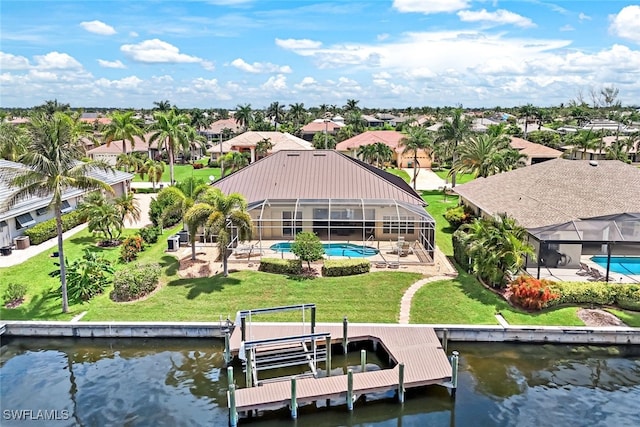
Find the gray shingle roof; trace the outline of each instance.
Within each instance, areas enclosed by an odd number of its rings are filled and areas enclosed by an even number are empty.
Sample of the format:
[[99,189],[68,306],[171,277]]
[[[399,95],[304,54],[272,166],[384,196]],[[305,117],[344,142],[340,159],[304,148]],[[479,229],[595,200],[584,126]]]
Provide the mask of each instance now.
[[533,228],[562,223],[574,220],[628,212],[640,212],[640,169],[615,160],[597,162],[597,166],[591,165],[589,161],[556,159],[485,178],[480,178],[454,188],[455,192],[489,214],[506,213],[512,216],[524,227]]
[[348,158],[347,156],[332,150],[293,150],[289,151],[280,151],[264,158],[213,184],[225,193],[237,192],[243,195],[249,203],[267,199],[370,199],[393,200],[423,206],[424,202],[414,193],[406,191]]

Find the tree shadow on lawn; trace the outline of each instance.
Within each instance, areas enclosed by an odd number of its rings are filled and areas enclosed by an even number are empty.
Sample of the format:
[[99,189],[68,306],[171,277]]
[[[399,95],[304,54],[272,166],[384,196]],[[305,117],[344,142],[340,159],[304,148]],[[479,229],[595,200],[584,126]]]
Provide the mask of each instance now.
[[512,307],[500,297],[484,287],[475,277],[465,272],[460,268],[458,267],[459,276],[455,280],[458,284],[458,286],[466,296],[484,305],[495,307],[496,312],[501,310],[508,309],[518,310]]
[[164,255],[158,263],[161,267],[165,269],[164,274],[169,277],[174,276],[177,274],[179,267],[179,260],[173,256],[168,255]]
[[189,278],[173,280],[166,285],[172,287],[180,286],[190,289],[187,295],[187,299],[192,300],[198,297],[202,294],[210,294],[214,292],[220,292],[224,290],[225,286],[234,285],[239,285],[242,281],[231,277],[224,277],[221,275],[217,275],[217,276],[205,278]]
[[55,287],[51,289],[42,291],[40,294],[36,295],[27,303],[12,309],[3,310],[2,319],[8,320],[50,319],[59,315],[62,313],[62,307],[61,292],[59,287]]
[[69,242],[74,244],[76,245],[87,246],[91,246],[96,247],[97,242],[95,237],[91,235],[87,235],[89,236],[75,237],[74,237],[68,240]]

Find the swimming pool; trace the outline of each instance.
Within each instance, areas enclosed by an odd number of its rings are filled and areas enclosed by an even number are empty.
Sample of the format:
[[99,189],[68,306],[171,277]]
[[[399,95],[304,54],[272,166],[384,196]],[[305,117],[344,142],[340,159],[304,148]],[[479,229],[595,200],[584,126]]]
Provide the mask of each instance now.
[[[623,274],[627,274],[640,275],[640,257],[632,256],[619,256],[613,257],[612,255],[610,262],[610,271]],[[607,256],[595,256],[590,259],[606,270],[607,264]]]
[[[368,257],[373,256],[379,253],[379,251],[372,247],[347,243],[331,243],[322,245],[327,256],[342,256],[355,258],[356,257]],[[271,246],[270,249],[280,252],[291,252],[291,243],[287,242],[280,242]]]

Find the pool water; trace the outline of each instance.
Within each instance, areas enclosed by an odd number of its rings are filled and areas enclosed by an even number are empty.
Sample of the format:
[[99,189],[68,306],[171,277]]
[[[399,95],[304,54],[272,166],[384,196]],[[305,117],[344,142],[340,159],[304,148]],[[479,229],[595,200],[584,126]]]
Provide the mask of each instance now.
[[[621,256],[619,257],[611,257],[610,262],[610,271],[623,274],[627,274],[640,275],[640,257],[628,256]],[[590,259],[596,263],[600,266],[605,269],[607,268],[607,256],[595,256]]]
[[[327,256],[342,256],[354,258],[361,257],[368,257],[376,255],[380,252],[372,247],[347,243],[331,243],[322,245]],[[282,242],[272,245],[269,249],[280,252],[291,252],[291,243],[287,242]]]

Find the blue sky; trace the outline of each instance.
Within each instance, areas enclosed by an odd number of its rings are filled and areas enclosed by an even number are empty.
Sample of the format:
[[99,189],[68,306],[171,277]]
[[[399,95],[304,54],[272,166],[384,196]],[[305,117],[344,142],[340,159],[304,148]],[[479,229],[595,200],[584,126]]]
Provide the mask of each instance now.
[[325,104],[342,106],[348,99],[359,99],[361,107],[391,107],[461,105],[468,107],[514,106],[528,103],[544,106],[566,103],[582,92],[588,102],[589,91],[612,85],[619,87],[622,104],[640,104],[640,5],[625,1],[485,1],[457,0],[285,1],[245,0],[171,1],[56,1],[2,0],[0,7],[0,107],[31,107],[53,98],[79,108],[88,106],[152,108],[153,102],[167,99],[180,108],[230,108],[249,102],[253,108],[264,108],[275,100],[285,104],[303,102],[307,107]]

